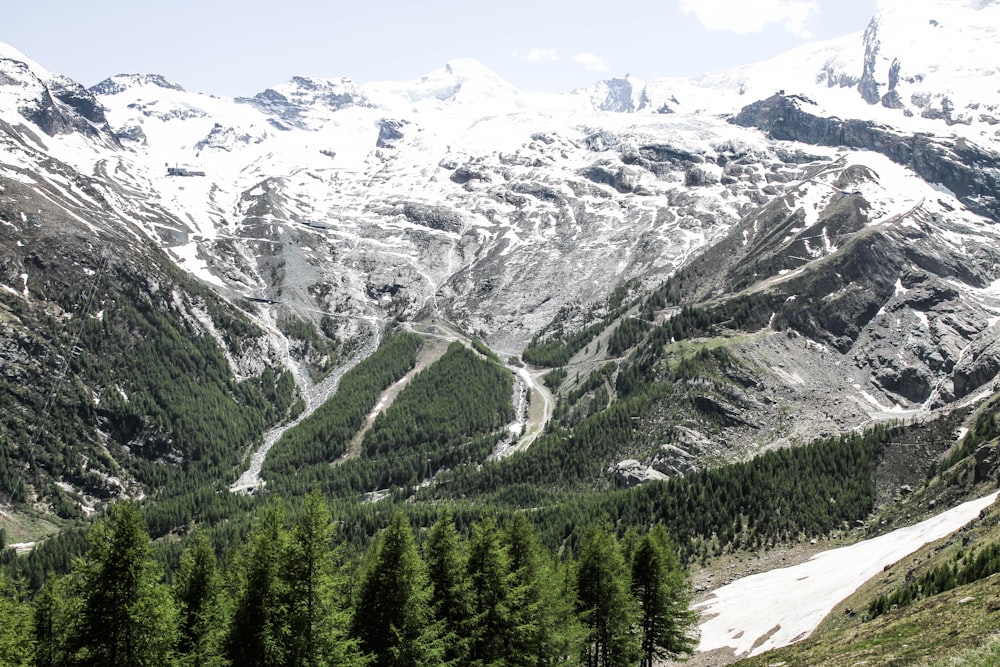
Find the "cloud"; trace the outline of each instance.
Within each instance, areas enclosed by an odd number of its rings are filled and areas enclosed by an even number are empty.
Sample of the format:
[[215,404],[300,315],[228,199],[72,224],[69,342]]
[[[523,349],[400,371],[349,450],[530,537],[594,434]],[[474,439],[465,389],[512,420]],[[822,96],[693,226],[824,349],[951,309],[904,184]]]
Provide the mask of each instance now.
[[946,3],[939,0],[876,0],[877,11],[932,11],[937,10],[943,17],[949,9],[958,7],[965,9],[980,10],[992,4],[991,0],[950,0]]
[[745,34],[762,31],[766,25],[773,23],[781,23],[786,31],[801,37],[809,37],[810,33],[807,27],[809,20],[820,11],[818,0],[680,0],[680,8],[683,13],[692,14],[708,29]]
[[550,49],[534,48],[522,57],[527,62],[553,61],[560,60],[555,49]]
[[573,61],[581,64],[589,70],[599,72],[610,69],[602,57],[592,53],[582,53],[572,56]]

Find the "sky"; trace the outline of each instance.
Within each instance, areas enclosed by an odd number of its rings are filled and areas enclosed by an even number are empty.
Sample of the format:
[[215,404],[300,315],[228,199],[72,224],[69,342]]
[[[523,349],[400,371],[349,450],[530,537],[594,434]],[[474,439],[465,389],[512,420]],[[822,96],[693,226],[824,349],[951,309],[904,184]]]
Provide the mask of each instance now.
[[563,92],[627,74],[645,80],[667,76],[685,76],[765,60],[808,41],[827,39],[862,31],[884,0],[619,0],[616,4],[603,0],[513,0],[478,2],[467,0],[146,0],[33,0],[8,3],[0,20],[0,40],[20,50],[44,67],[89,86],[118,73],[160,74],[191,91],[230,97],[251,95],[296,76],[349,77],[357,82],[414,80],[456,58],[473,58],[522,90]]

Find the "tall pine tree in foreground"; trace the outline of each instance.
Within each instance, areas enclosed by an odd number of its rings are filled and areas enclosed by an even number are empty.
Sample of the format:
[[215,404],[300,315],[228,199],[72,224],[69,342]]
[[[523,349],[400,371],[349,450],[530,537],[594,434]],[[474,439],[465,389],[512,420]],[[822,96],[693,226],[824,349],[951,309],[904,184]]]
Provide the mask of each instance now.
[[288,615],[285,603],[285,582],[282,576],[287,536],[284,526],[284,512],[282,506],[276,504],[268,507],[250,538],[247,550],[231,569],[230,577],[233,588],[234,608],[226,644],[226,652],[233,665],[244,667],[279,667],[285,663],[287,649]]
[[469,665],[480,667],[504,664],[515,642],[516,626],[510,603],[511,580],[508,556],[500,541],[500,532],[493,518],[486,518],[472,527],[466,573],[469,584],[472,613],[470,618],[471,626]]
[[419,555],[409,523],[405,515],[400,510],[378,539],[372,556],[363,575],[355,611],[352,634],[360,639],[362,650],[372,655],[374,667],[422,667],[440,664],[443,658],[438,625],[433,622],[430,604],[430,589],[425,564]]
[[58,577],[51,574],[33,600],[33,630],[35,642],[34,667],[60,667],[71,664],[70,657],[70,632],[79,611],[79,600],[71,594],[70,588],[72,581],[70,576]]
[[4,571],[0,568],[0,664],[12,667],[26,667],[29,663],[32,642],[31,627],[31,609],[22,601],[14,584]]
[[137,507],[131,502],[120,501],[110,504],[103,518],[89,532],[89,550],[85,559],[76,563],[80,612],[71,639],[77,664],[105,667],[158,667],[169,663],[172,658],[177,632],[177,614],[166,585],[160,583],[160,572],[150,555],[150,541]]
[[564,579],[549,553],[541,543],[537,531],[523,513],[517,513],[504,525],[504,540],[507,546],[511,575],[511,590],[509,602],[515,630],[511,648],[509,664],[527,667],[538,667],[555,664],[566,665],[578,664],[579,647],[584,635],[574,609],[575,591],[563,589]]
[[625,667],[633,665],[639,659],[639,645],[632,631],[636,618],[635,603],[629,589],[629,573],[618,545],[614,538],[608,531],[598,528],[590,528],[583,538],[577,572],[578,592],[578,609],[585,627],[586,635],[583,650],[584,663],[589,667]]
[[433,617],[441,629],[441,637],[445,647],[444,664],[462,667],[467,664],[468,648],[468,634],[471,630],[469,617],[471,612],[470,591],[464,574],[466,561],[462,543],[451,516],[446,510],[430,529],[425,546],[425,554],[432,591],[431,604]]
[[181,556],[179,569],[174,578],[172,590],[180,615],[178,651],[181,655],[180,664],[202,667],[213,667],[228,664],[222,656],[222,629],[225,625],[222,604],[223,580],[218,570],[216,555],[205,532],[197,531],[188,546]]
[[289,646],[285,664],[297,667],[359,667],[365,664],[356,640],[347,637],[351,617],[339,600],[341,590],[346,587],[338,572],[336,560],[339,554],[333,543],[333,523],[328,509],[319,492],[313,491],[306,498],[300,515],[292,526],[284,573],[289,617]]
[[665,660],[692,654],[696,645],[694,630],[697,622],[697,616],[690,608],[690,580],[677,555],[672,541],[662,525],[657,525],[639,541],[632,558],[632,591],[640,606],[641,649],[642,653],[640,667],[653,667],[654,660]]

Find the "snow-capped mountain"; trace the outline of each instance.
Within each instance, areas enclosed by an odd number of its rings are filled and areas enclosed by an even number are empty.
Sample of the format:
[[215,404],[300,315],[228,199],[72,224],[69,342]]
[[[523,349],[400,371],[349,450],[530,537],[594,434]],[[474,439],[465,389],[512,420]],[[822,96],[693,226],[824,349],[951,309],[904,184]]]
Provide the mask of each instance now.
[[[57,299],[46,292],[47,256],[69,243],[62,281],[86,283],[98,268],[84,264],[86,253],[139,270],[161,248],[172,262],[271,333],[244,350],[229,349],[235,372],[245,378],[288,351],[277,325],[287,318],[326,323],[326,335],[351,341],[390,319],[444,318],[515,356],[541,327],[579,306],[599,303],[621,286],[638,298],[673,275],[727,327],[738,308],[749,338],[740,351],[759,365],[762,399],[743,394],[714,406],[746,426],[738,438],[702,433],[722,455],[733,442],[750,449],[820,431],[839,432],[890,412],[925,411],[976,395],[1000,370],[997,246],[1000,97],[992,61],[1000,4],[929,2],[877,15],[863,33],[808,46],[767,62],[683,80],[616,78],[568,95],[522,92],[473,60],[455,60],[415,81],[358,84],[347,78],[294,78],[249,98],[229,99],[190,92],[156,75],[115,75],[88,90],[43,68],[12,47],[0,46],[0,232],[5,249],[0,275],[2,294],[29,305]],[[177,297],[192,323],[228,344],[204,302]],[[794,405],[807,419],[789,428],[778,405]],[[289,366],[317,362],[304,353]]]
[[[979,0],[923,0],[895,3],[874,17],[864,31],[831,40],[808,44],[770,60],[726,71],[710,72],[687,79],[673,78],[655,79],[644,84],[632,81],[632,99],[646,99],[645,110],[663,112],[676,111],[721,114],[735,113],[748,104],[779,92],[809,97],[821,115],[869,119],[912,132],[955,134],[979,141],[995,139],[1000,109],[1000,89],[990,81],[996,75],[995,46],[1000,35],[1000,4]],[[599,94],[610,82],[580,92],[589,95]]]

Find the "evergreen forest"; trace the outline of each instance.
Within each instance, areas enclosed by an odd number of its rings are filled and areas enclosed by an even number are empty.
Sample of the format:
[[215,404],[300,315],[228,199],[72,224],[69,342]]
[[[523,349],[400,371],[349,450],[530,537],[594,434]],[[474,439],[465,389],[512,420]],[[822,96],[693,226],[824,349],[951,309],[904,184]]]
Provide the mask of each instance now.
[[274,498],[256,512],[246,541],[218,552],[206,531],[195,530],[188,536],[176,567],[166,577],[136,503],[116,500],[87,533],[87,550],[64,575],[50,574],[30,600],[7,572],[0,578],[0,665],[93,665],[130,667],[161,665],[363,665],[394,666],[443,665],[650,665],[653,659],[688,655],[695,643],[688,576],[667,533],[659,526],[641,536],[632,530],[621,541],[606,527],[591,527],[584,536],[578,557],[545,548],[536,528],[522,512],[500,520],[486,514],[461,533],[445,508],[427,529],[414,531],[405,513],[397,510],[362,554],[346,550],[328,503],[313,491],[294,510]]

